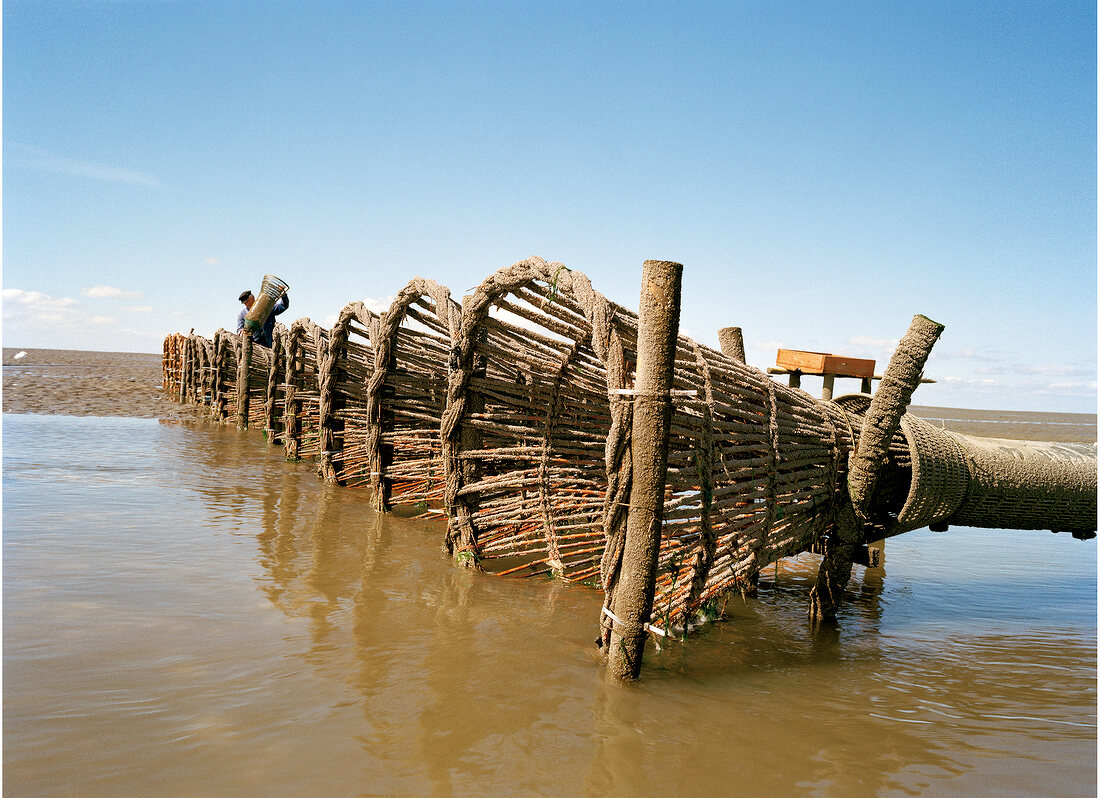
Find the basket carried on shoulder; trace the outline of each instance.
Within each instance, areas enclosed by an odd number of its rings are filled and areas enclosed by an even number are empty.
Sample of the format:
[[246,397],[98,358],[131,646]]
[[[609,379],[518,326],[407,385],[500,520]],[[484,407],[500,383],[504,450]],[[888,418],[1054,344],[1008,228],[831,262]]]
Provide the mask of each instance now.
[[277,301],[289,289],[288,285],[278,277],[269,274],[264,276],[260,292],[245,318],[245,329],[251,332],[262,328]]

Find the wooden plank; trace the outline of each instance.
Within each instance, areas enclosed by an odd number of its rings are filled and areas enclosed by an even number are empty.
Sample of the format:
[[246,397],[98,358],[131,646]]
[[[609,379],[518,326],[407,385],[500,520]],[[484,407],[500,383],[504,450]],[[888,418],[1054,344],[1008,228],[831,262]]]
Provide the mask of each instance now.
[[776,365],[792,371],[800,371],[804,374],[822,375],[827,374],[844,377],[870,378],[874,375],[875,360],[870,360],[810,351],[778,349]]
[[875,365],[875,360],[855,358],[831,354],[826,357],[824,373],[845,377],[855,377],[864,378],[873,377]]
[[796,370],[812,374],[822,374],[827,354],[823,353],[797,350],[778,349],[776,365],[791,370]]

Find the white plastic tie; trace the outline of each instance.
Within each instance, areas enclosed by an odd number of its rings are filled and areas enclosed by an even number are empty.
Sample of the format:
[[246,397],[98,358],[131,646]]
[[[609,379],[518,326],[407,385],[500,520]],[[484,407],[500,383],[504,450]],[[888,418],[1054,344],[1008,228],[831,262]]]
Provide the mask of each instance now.
[[608,389],[609,396],[619,395],[628,396],[660,398],[673,397],[682,397],[693,398],[698,396],[698,391],[694,389],[680,389],[664,391],[640,391],[630,388],[623,388],[619,389]]
[[[610,618],[614,622],[623,627],[628,628],[634,624],[629,624],[618,618],[607,606],[602,608],[602,614]],[[648,623],[643,623],[642,627],[645,631],[649,631],[662,637],[667,637],[668,633],[660,628]]]

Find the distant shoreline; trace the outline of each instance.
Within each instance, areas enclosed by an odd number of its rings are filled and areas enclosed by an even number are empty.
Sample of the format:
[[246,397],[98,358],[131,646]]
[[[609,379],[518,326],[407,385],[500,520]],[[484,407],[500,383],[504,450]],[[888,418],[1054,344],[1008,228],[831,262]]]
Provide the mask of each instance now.
[[[126,353],[89,350],[27,349],[3,347],[3,412],[95,416],[121,416],[155,418],[195,418],[195,409],[169,399],[162,390],[162,355],[158,353]],[[1022,439],[1096,441],[1097,414],[1084,413],[974,410],[915,405],[910,408],[915,415],[967,434]],[[16,358],[21,351],[26,355]]]
[[[4,347],[3,352],[3,412],[85,416],[105,416],[174,419],[196,418],[195,408],[171,400],[165,395],[162,385],[162,355],[147,353],[116,353],[78,350],[22,349]],[[26,353],[23,357],[15,358],[21,351]]]

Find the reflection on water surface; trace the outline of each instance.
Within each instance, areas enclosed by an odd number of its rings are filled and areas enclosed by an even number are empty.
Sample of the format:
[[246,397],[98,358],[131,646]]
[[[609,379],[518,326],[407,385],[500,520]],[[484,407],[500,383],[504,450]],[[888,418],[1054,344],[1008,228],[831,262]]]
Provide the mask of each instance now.
[[441,523],[378,516],[368,509],[367,494],[320,484],[308,464],[287,464],[256,435],[219,426],[119,419],[4,416],[4,779],[12,795],[212,795],[511,794],[1057,795],[1091,794],[1096,784],[1096,544],[1047,533],[954,529],[944,535],[921,531],[888,542],[885,569],[857,570],[839,627],[814,634],[805,622],[806,600],[817,562],[808,556],[766,572],[758,600],[731,599],[726,620],[686,643],[649,655],[644,682],[627,688],[607,681],[593,645],[600,595],[587,589],[544,580],[513,581],[464,571],[440,556]]

